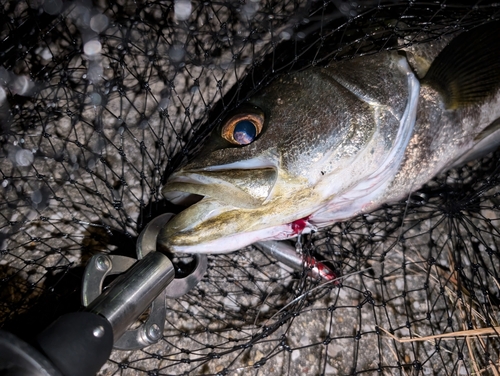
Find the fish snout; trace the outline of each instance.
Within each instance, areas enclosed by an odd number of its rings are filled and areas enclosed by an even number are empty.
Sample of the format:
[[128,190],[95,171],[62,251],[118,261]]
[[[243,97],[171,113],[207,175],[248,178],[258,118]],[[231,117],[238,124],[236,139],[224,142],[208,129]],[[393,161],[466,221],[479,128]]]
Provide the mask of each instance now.
[[277,171],[272,168],[265,168],[263,169],[234,169],[210,171],[190,171],[182,170],[172,175],[167,182],[162,191],[165,198],[174,203],[187,206],[198,201],[204,197],[208,197],[237,208],[255,208],[262,205],[270,195],[277,179]]

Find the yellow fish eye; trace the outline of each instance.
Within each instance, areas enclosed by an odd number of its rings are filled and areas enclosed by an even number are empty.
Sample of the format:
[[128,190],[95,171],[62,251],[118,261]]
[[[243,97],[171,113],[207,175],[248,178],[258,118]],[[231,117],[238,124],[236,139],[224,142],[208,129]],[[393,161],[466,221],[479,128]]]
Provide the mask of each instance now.
[[228,119],[223,126],[221,132],[221,136],[226,140],[235,145],[247,145],[253,142],[262,131],[264,120],[264,114],[261,112],[252,112],[250,113],[240,113],[233,116]]

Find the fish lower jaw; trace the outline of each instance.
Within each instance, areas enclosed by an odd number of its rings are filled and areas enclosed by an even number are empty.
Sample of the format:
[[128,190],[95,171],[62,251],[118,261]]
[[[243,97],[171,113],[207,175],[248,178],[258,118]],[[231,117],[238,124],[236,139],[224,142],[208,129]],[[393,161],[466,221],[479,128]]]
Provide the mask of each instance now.
[[294,238],[302,234],[306,234],[317,229],[307,221],[307,217],[293,222],[261,229],[249,232],[234,234],[217,238],[217,239],[190,244],[185,234],[180,233],[171,237],[164,245],[172,252],[198,254],[196,253],[213,254],[220,254],[233,252],[259,241],[274,240],[282,240]]
[[173,252],[186,253],[208,253],[212,254],[232,252],[259,241],[266,240],[281,240],[288,239],[317,230],[310,222],[307,213],[302,213],[303,217],[293,219],[294,215],[287,214],[286,223],[280,224],[280,218],[269,218],[269,213],[276,211],[273,205],[264,210],[257,210],[241,209],[207,196],[203,196],[188,192],[171,190],[163,192],[165,198],[175,204],[182,205],[193,203],[170,221],[163,231],[162,245]]

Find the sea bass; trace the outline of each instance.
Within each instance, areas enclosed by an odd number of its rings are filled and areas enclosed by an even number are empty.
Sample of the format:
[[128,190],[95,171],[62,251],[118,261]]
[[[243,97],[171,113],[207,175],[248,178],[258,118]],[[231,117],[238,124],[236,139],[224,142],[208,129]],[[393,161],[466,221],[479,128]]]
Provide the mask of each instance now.
[[424,44],[402,51],[387,51],[346,61],[332,62],[327,67],[313,67],[280,77],[227,117],[213,132],[196,158],[170,176],[163,190],[164,196],[177,204],[195,198],[201,199],[175,217],[160,233],[159,241],[173,252],[208,253],[231,252],[258,241],[287,239],[374,210],[383,204],[405,198],[440,172],[493,149],[500,139],[500,30],[499,23],[495,22],[461,33],[444,46],[443,42]]

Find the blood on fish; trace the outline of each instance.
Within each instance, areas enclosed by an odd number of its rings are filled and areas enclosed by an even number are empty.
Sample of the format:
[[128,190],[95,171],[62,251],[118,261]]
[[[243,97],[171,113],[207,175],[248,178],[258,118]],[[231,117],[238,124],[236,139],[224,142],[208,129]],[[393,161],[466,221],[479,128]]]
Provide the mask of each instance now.
[[293,221],[291,224],[292,231],[297,235],[301,234],[307,225],[308,224],[307,221],[309,218],[309,216]]

